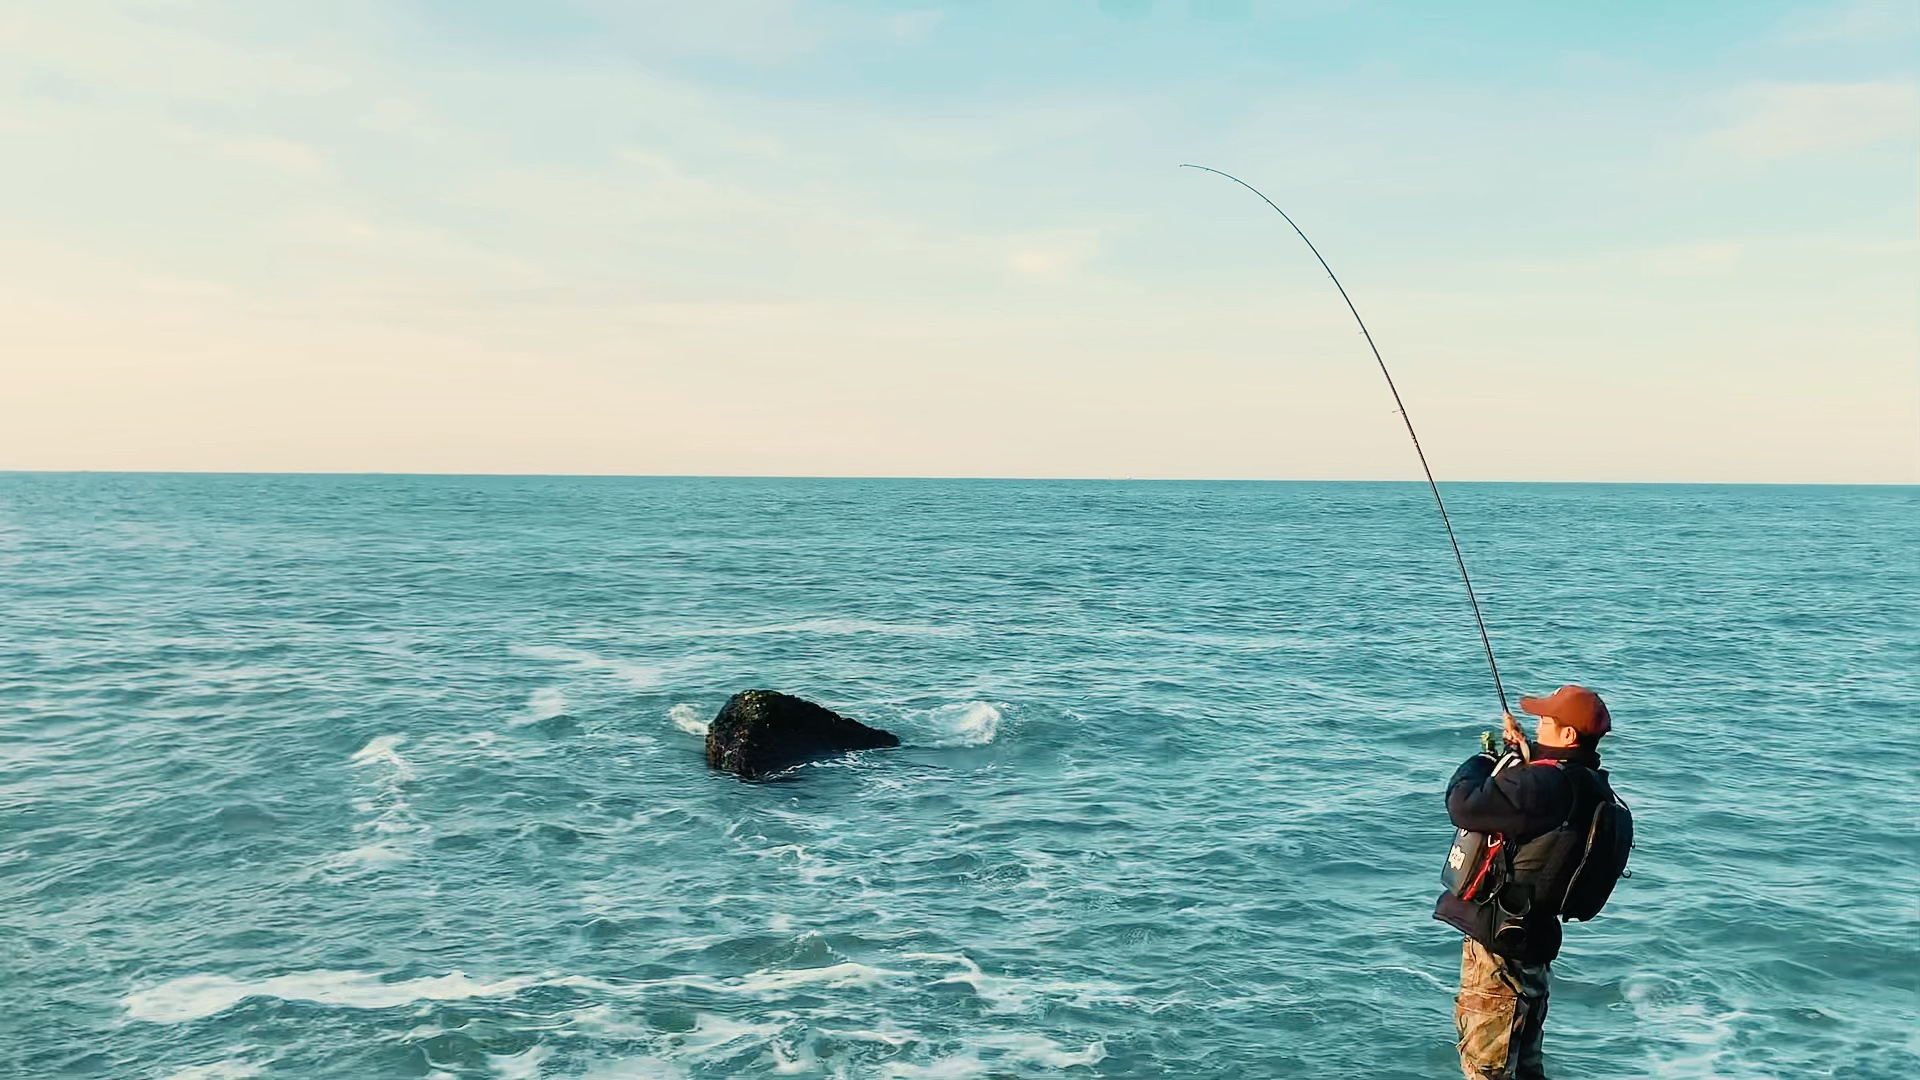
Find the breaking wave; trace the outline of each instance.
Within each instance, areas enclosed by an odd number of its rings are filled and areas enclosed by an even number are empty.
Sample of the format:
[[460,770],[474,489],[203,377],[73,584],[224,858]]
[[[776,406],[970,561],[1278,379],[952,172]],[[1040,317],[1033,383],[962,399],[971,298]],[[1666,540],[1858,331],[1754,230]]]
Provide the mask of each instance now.
[[687,734],[703,738],[708,734],[709,722],[701,718],[702,714],[697,706],[687,703],[680,703],[671,707],[668,712],[669,718],[678,729]]
[[1003,718],[1002,710],[993,704],[982,700],[937,707],[929,716],[929,721],[936,732],[930,744],[936,746],[981,746],[991,743],[997,737]]

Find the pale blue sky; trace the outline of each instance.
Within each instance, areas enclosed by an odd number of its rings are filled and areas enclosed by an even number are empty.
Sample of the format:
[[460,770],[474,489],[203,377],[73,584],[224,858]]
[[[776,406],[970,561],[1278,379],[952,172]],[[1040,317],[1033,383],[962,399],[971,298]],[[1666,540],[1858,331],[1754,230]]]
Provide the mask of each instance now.
[[1225,0],[955,4],[450,0],[329,4],[0,2],[1,308],[14,344],[0,365],[0,468],[1347,478],[1419,475],[1385,389],[1337,294],[1277,216],[1229,182],[1175,167],[1191,160],[1237,173],[1285,206],[1320,245],[1374,329],[1443,479],[1920,481],[1919,15],[1911,3],[1415,4]]

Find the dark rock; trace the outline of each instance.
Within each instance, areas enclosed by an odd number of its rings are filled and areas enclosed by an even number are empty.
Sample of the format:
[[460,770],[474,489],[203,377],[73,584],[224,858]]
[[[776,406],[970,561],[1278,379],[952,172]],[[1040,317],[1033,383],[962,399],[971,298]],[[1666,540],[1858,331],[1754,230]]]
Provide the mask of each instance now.
[[769,690],[748,690],[732,696],[709,725],[706,747],[708,765],[750,779],[763,777],[803,762],[849,751],[899,746],[900,739],[888,732],[870,727],[799,698]]

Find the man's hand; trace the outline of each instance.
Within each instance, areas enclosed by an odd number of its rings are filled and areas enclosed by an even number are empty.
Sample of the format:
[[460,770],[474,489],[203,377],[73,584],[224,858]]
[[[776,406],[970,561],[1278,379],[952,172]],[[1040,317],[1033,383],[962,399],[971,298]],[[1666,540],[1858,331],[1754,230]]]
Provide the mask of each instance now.
[[1521,751],[1523,757],[1527,753],[1528,745],[1524,734],[1514,716],[1509,712],[1503,714],[1503,735],[1507,744]]

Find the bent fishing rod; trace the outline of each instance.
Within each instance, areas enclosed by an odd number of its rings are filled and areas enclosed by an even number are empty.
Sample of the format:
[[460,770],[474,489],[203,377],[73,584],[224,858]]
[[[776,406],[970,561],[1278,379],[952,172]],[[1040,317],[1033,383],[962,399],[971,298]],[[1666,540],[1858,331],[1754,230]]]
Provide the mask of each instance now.
[[1318,250],[1297,223],[1270,199],[1251,185],[1228,173],[1202,165],[1182,164],[1183,168],[1192,168],[1222,176],[1247,189],[1278,213],[1305,243],[1333,282],[1359,326],[1389,387],[1400,415],[1411,439],[1442,518],[1471,605],[1504,718],[1511,715],[1482,613],[1443,499],[1400,395],[1376,344],[1350,297]]

